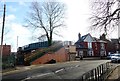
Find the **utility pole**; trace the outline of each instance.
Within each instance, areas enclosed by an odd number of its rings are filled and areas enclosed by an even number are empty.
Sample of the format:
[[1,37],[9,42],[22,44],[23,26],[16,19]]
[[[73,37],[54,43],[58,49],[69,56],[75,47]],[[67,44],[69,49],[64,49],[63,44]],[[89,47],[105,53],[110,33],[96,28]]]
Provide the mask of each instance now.
[[[118,50],[119,48],[118,52],[120,52],[120,17],[118,20]],[[118,8],[120,8],[120,0],[118,0]],[[118,14],[119,14],[119,18],[120,16],[120,10]]]
[[[118,20],[118,38],[120,42],[120,17]],[[120,0],[117,1],[119,1],[118,4],[118,8],[120,8]],[[120,10],[118,14],[119,14],[119,18],[120,16]]]
[[1,49],[0,50],[1,54],[1,58],[2,58],[3,46],[3,41],[4,29],[5,21],[5,17],[6,5],[4,3],[4,7],[3,18],[2,30],[1,39]]

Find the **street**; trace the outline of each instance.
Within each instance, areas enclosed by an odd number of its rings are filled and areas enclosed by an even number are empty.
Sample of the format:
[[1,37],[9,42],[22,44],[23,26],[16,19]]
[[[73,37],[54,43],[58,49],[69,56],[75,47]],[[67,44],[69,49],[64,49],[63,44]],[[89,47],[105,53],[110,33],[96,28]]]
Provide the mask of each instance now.
[[97,67],[98,65],[111,61],[109,60],[83,60],[81,61],[75,61],[60,63],[53,64],[49,64],[41,65],[36,68],[25,70],[27,71],[22,71],[10,74],[3,75],[3,80],[6,79],[18,79],[24,81],[30,79],[79,79],[80,76],[85,73],[92,69]]

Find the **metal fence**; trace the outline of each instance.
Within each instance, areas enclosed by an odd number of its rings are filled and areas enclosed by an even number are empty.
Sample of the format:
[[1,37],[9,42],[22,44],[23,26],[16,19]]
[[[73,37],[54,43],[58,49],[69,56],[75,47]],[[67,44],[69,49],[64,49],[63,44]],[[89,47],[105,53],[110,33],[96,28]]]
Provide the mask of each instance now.
[[37,59],[44,55],[45,54],[49,52],[55,52],[61,48],[63,47],[63,43],[58,41],[58,42],[55,43],[51,46],[47,48],[44,48],[36,53],[32,53],[34,54],[24,58],[24,65],[30,65],[31,63],[32,62]]
[[80,78],[81,81],[105,81],[107,78],[107,76],[111,71],[113,67],[111,66],[110,62],[106,62],[108,63],[102,64],[97,67],[82,75]]

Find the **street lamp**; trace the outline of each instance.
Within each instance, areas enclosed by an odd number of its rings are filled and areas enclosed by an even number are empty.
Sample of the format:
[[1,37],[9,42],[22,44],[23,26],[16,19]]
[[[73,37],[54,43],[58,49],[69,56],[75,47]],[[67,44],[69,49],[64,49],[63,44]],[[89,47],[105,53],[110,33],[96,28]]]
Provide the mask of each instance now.
[[3,18],[2,30],[1,37],[1,49],[0,50],[1,54],[1,58],[2,58],[3,46],[3,37],[4,31],[5,21],[5,17],[6,5],[4,3],[4,7]]
[[[0,71],[2,71],[2,61],[3,49],[3,39],[4,31],[5,21],[5,17],[6,5],[4,3],[4,7],[3,18],[2,31],[1,36],[1,40],[0,53]],[[1,73],[0,75],[1,77]]]

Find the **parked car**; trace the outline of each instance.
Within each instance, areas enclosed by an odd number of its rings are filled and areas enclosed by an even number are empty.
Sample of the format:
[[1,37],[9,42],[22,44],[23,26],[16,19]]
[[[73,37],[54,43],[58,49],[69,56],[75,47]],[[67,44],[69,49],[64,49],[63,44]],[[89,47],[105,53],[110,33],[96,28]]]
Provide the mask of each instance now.
[[114,56],[114,54],[108,54],[107,59],[111,59],[112,56]]
[[112,55],[111,58],[111,62],[119,62],[120,60],[120,53],[116,53]]

